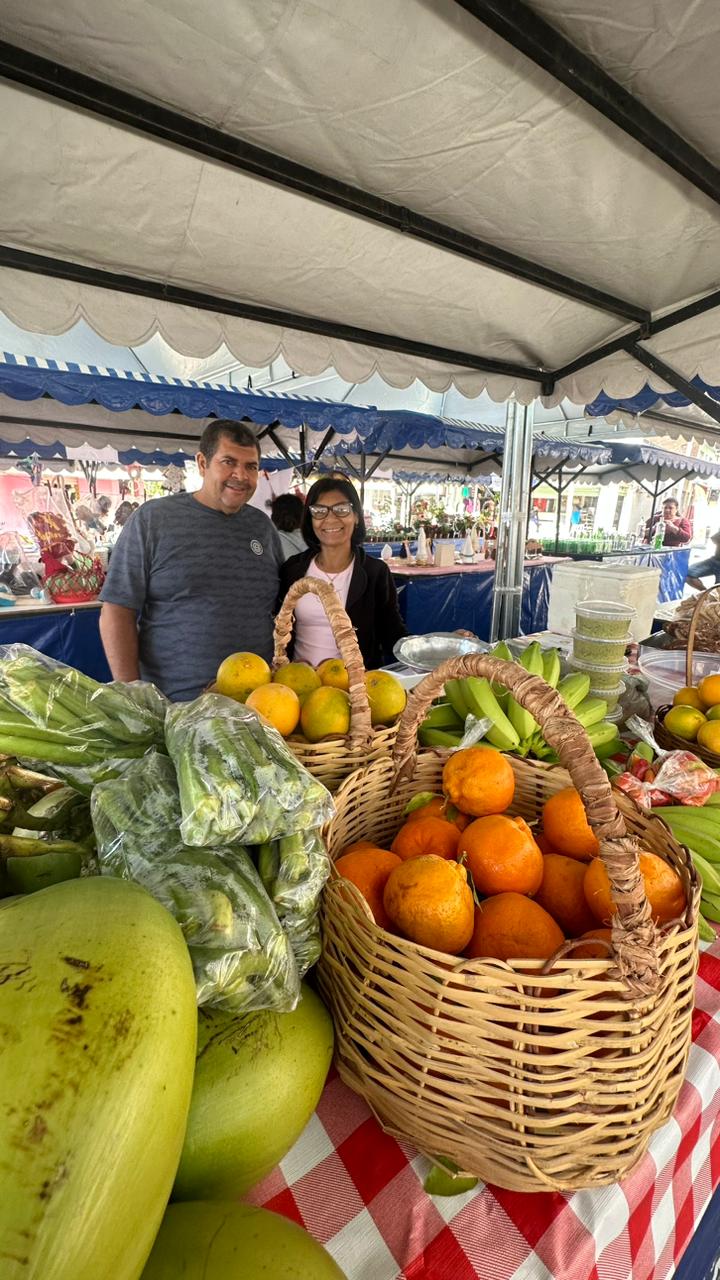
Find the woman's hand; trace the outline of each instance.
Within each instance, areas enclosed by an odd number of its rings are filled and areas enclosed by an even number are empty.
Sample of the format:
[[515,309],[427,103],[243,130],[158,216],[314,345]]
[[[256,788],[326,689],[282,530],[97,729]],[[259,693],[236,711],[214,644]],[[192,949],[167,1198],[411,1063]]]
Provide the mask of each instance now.
[[461,629],[459,629],[454,632],[455,635],[465,638],[478,639],[478,637],[472,631]]

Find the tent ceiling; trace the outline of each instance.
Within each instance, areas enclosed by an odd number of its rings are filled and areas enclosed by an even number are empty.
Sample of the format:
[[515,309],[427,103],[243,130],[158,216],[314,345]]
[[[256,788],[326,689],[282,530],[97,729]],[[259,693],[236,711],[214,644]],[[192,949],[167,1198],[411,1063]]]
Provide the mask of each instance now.
[[[640,324],[644,310],[659,316],[719,287],[720,216],[715,201],[452,0],[399,0],[391,6],[375,0],[218,0],[211,13],[187,0],[158,5],[145,1],[69,0],[53,9],[34,0],[4,0],[3,36],[23,49],[105,84],[94,88],[6,56],[0,127],[0,235],[9,249],[41,258],[0,257],[35,270],[0,269],[2,308],[22,327],[59,334],[83,317],[107,342],[133,346],[159,332],[182,354],[207,357],[224,342],[237,359],[257,367],[282,353],[294,369],[311,374],[333,366],[352,383],[378,372],[395,387],[419,378],[432,388],[533,399],[549,370],[566,370],[552,392],[584,404],[604,386],[614,395],[632,395],[649,379],[641,358],[620,352],[578,370],[577,358],[633,335],[684,373],[720,383],[720,311],[716,308],[649,337]],[[636,0],[622,11],[610,0],[536,0],[532,11],[563,31],[652,111],[715,158],[720,110],[714,83],[720,36],[714,0],[697,0],[682,22],[671,0]],[[359,191],[313,188],[291,165],[303,165]],[[171,130],[157,105],[182,114],[189,122],[171,146],[157,135]],[[26,85],[83,99],[88,111],[17,85],[23,73]],[[261,147],[289,161],[268,181],[268,161],[247,148]],[[198,122],[225,134],[201,155]],[[124,109],[112,87],[142,99],[117,123]],[[100,288],[120,274],[135,296]],[[499,249],[483,255],[467,236]],[[366,192],[367,217],[352,210]],[[36,270],[83,278],[49,280]],[[572,278],[567,294],[553,272]]]

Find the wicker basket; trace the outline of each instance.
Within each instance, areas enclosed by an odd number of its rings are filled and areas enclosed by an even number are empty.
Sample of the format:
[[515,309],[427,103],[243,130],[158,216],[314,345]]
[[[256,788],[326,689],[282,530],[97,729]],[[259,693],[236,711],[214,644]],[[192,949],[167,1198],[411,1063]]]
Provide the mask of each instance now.
[[[463,1171],[509,1189],[532,1191],[597,1187],[623,1179],[641,1157],[651,1134],[669,1117],[679,1091],[689,1051],[696,965],[699,885],[690,857],[658,819],[640,814],[626,797],[613,793],[582,728],[554,690],[518,667],[479,654],[443,664],[411,693],[392,760],[381,761],[347,779],[336,796],[336,814],[327,831],[331,857],[351,842],[368,837],[385,848],[400,824],[407,799],[418,791],[440,791],[445,752],[416,752],[415,731],[425,708],[447,678],[481,674],[506,685],[536,719],[568,770],[509,757],[517,780],[512,812],[536,819],[546,798],[573,781],[583,797],[590,822],[598,836],[618,908],[607,959],[573,960],[570,941],[549,961],[468,960],[439,953],[379,929],[356,888],[333,872],[324,893],[320,986],[335,1018],[337,1067],[344,1081],[365,1098],[385,1128],[432,1157],[450,1157]],[[677,868],[687,894],[683,917],[659,929],[653,925],[638,868],[636,838]]]
[[[671,709],[669,705],[664,705],[656,711],[654,726],[654,734],[657,744],[665,750],[689,750],[713,767],[720,767],[720,754],[711,751],[696,742],[685,739],[665,728],[663,721],[666,714]],[[713,586],[699,594],[694,608],[687,635],[686,660],[686,686],[693,686],[693,661],[696,637],[704,606],[713,594],[720,592],[720,587]],[[718,659],[718,667],[720,670],[720,653]]]
[[332,587],[317,579],[307,577],[294,583],[288,591],[276,618],[273,671],[288,663],[287,651],[294,624],[294,610],[298,600],[307,593],[317,595],[324,607],[340,654],[348,670],[351,718],[349,735],[342,737],[331,737],[314,744],[299,736],[288,737],[287,743],[293,753],[308,770],[333,792],[352,771],[391,754],[398,732],[398,725],[376,729],[372,725],[363,661],[351,621]]

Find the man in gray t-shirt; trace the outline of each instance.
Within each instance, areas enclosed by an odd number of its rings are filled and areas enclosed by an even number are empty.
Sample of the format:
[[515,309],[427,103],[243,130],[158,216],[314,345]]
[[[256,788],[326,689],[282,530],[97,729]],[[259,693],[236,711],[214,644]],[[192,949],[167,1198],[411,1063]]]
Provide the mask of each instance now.
[[232,652],[251,651],[271,660],[273,647],[273,612],[278,593],[279,567],[283,559],[277,532],[267,515],[246,504],[256,489],[259,471],[259,445],[246,425],[223,420],[212,423],[203,433],[197,458],[203,486],[194,494],[182,493],[141,505],[124,528],[112,552],[109,571],[101,595],[100,633],[114,679],[128,681],[140,678],[154,683],[173,700],[192,700],[214,678],[220,662]]

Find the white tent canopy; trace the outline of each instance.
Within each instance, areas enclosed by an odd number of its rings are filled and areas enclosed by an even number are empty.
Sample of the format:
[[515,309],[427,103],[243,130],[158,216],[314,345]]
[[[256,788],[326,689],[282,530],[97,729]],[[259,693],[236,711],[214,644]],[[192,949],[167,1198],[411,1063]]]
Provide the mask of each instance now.
[[[35,0],[4,0],[2,54],[0,137],[0,306],[15,325],[59,335],[82,319],[109,344],[134,347],[158,334],[185,356],[209,357],[224,343],[236,360],[258,368],[282,356],[294,370],[312,377],[331,367],[352,384],[377,374],[397,388],[418,380],[433,390],[505,399],[588,402],[602,389],[615,396],[633,395],[646,383],[668,387],[659,357],[684,375],[720,384],[720,308],[689,308],[683,323],[663,328],[662,317],[712,293],[720,284],[720,95],[715,91],[720,34],[715,0],[697,0],[681,22],[674,0],[535,0],[532,10],[480,0],[395,0],[218,0],[210,9],[180,0],[157,6],[145,0],[68,0],[54,8]],[[614,122],[583,98],[583,66],[565,57],[577,94],[539,65],[558,36],[533,30],[540,16],[619,85]],[[621,342],[629,347],[582,364],[587,352]]]

